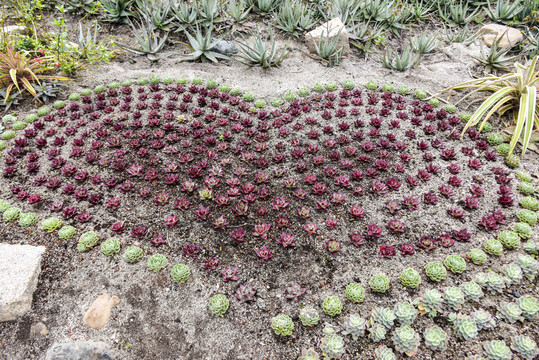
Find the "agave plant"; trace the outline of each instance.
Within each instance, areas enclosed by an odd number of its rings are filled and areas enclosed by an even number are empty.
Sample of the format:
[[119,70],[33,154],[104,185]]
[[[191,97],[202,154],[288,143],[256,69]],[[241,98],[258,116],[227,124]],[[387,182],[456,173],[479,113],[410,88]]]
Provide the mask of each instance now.
[[476,126],[483,117],[479,129],[481,130],[491,116],[496,112],[501,116],[512,109],[515,128],[511,141],[508,155],[511,155],[517,143],[521,138],[522,148],[522,155],[524,155],[529,145],[534,127],[539,130],[539,109],[537,99],[537,89],[539,85],[539,72],[536,67],[539,56],[535,56],[528,64],[515,64],[515,71],[501,76],[492,75],[468,81],[443,90],[441,92],[452,90],[473,89],[473,91],[461,98],[456,104],[461,102],[470,96],[480,91],[488,91],[494,93],[488,96],[467,122],[462,134],[466,132],[470,126]]
[[215,47],[221,40],[220,38],[216,39],[212,39],[212,26],[205,30],[205,35],[198,27],[193,37],[188,31],[185,32],[190,44],[182,43],[190,48],[192,52],[182,58],[182,61],[195,61],[199,60],[203,62],[207,60],[217,63],[219,59],[228,59],[228,57],[214,51]]
[[135,21],[128,20],[136,40],[139,47],[137,48],[118,43],[119,46],[133,53],[141,55],[145,55],[152,61],[158,60],[156,54],[160,52],[164,47],[168,38],[168,31],[162,34],[158,31],[155,31],[151,16],[141,14],[139,21],[133,20]]
[[264,68],[268,68],[272,66],[279,66],[288,54],[286,45],[279,53],[276,49],[276,41],[272,30],[270,29],[269,39],[263,37],[259,31],[255,34],[253,34],[254,40],[252,46],[246,43],[242,43],[238,42],[239,49],[239,53],[237,56],[241,59],[240,62],[250,66],[261,66]]
[[0,52],[0,87],[6,88],[6,93],[4,97],[4,105],[7,101],[15,88],[20,92],[26,90],[35,97],[37,95],[36,84],[39,85],[41,80],[55,80],[66,81],[71,79],[65,77],[46,75],[42,75],[42,73],[54,69],[51,63],[53,59],[50,57],[29,58],[27,54],[20,51],[16,52],[12,44],[8,42],[5,52]]
[[127,24],[129,21],[129,17],[133,16],[133,14],[130,10],[133,0],[102,0],[101,3],[104,9],[104,20],[108,22],[119,23]]

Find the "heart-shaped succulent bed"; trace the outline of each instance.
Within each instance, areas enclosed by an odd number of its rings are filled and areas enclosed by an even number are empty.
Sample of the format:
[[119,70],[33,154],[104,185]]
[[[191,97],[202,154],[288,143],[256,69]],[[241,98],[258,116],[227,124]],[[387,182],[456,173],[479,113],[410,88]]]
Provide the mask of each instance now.
[[3,175],[10,179],[12,200],[32,205],[43,217],[54,216],[80,229],[95,230],[104,238],[116,236],[126,243],[134,242],[182,248],[184,256],[194,256],[203,249],[208,256],[204,266],[214,269],[219,261],[214,256],[224,244],[244,248],[250,261],[266,260],[305,245],[309,250],[336,252],[348,247],[352,253],[360,248],[385,257],[410,255],[417,251],[432,251],[438,246],[451,247],[455,241],[474,242],[473,232],[495,230],[504,220],[503,208],[513,206],[509,176],[501,167],[502,160],[478,130],[469,129],[461,142],[462,123],[458,116],[409,95],[357,88],[348,83],[340,90],[330,86],[299,96],[287,95],[284,104],[268,109],[264,102],[222,86],[139,81],[138,85],[111,86],[77,97],[49,112],[41,109],[39,118],[17,134],[3,154]]

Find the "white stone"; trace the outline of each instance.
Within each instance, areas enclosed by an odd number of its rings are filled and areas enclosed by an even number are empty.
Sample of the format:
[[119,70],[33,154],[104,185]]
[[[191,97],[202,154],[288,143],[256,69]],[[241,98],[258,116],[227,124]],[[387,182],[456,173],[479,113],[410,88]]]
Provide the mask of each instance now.
[[498,45],[499,48],[506,47],[506,46],[511,48],[515,46],[524,39],[523,35],[518,29],[498,24],[489,24],[485,25],[479,29],[478,34],[483,35],[479,37],[486,45],[490,47],[501,37],[500,43]]
[[45,250],[44,246],[35,247],[28,245],[11,245],[2,243],[0,246],[0,321],[9,321],[14,320],[23,315],[31,308],[33,294],[37,285],[39,275],[41,271],[41,259]]
[[343,55],[348,55],[350,51],[349,40],[348,34],[344,24],[341,22],[340,18],[334,18],[328,22],[323,24],[311,31],[305,35],[305,41],[308,48],[311,53],[317,54],[315,44],[319,44],[322,36],[329,36],[329,41],[339,34],[339,39],[337,45],[337,49],[344,48]]
[[10,26],[5,26],[2,28],[0,30],[2,33],[3,34],[11,34],[18,33],[23,34],[27,32],[27,28],[23,26],[17,25],[8,25]]

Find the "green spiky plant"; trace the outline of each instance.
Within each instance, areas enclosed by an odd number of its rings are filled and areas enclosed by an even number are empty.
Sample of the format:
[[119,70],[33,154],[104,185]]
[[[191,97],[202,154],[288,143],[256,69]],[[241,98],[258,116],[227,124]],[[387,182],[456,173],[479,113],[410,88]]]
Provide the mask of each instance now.
[[199,28],[195,31],[194,36],[185,30],[185,34],[188,39],[189,43],[181,43],[188,47],[192,52],[181,58],[181,61],[200,61],[204,62],[207,60],[217,63],[219,59],[229,59],[226,55],[221,54],[214,51],[215,47],[221,40],[221,38],[213,39],[212,34],[213,27],[211,26],[206,29],[204,33]]
[[464,82],[441,91],[472,89],[470,93],[460,99],[457,104],[475,93],[485,91],[494,93],[485,99],[466,124],[462,133],[463,135],[470,126],[474,126],[482,120],[480,127],[481,128],[496,111],[500,116],[512,110],[515,127],[510,143],[508,155],[512,154],[519,139],[522,144],[522,155],[524,155],[529,145],[534,127],[539,130],[539,108],[537,102],[537,89],[539,81],[539,71],[535,68],[539,57],[538,54],[526,65],[515,63],[515,71],[501,76],[493,75]]
[[280,52],[276,48],[276,40],[272,30],[270,30],[269,37],[264,37],[258,29],[257,34],[253,34],[254,43],[249,45],[243,36],[244,43],[238,41],[239,51],[237,56],[241,62],[249,66],[260,66],[263,68],[268,68],[273,66],[277,67],[281,64],[288,54],[286,45]]

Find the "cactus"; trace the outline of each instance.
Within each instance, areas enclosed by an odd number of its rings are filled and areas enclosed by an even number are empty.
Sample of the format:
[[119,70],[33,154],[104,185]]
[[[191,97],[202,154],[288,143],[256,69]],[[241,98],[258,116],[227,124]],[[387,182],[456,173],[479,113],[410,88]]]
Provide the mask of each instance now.
[[96,245],[99,239],[97,234],[93,231],[89,231],[82,234],[79,238],[77,249],[78,251],[83,252],[87,251]]
[[388,330],[389,330],[393,327],[395,319],[396,319],[395,313],[389,308],[385,307],[383,308],[375,308],[372,310],[371,317],[371,322],[373,322],[379,324],[383,326]]
[[168,263],[168,260],[164,255],[160,254],[156,254],[149,258],[147,265],[148,269],[155,272],[159,272],[160,271],[166,267]]
[[505,162],[508,167],[512,168],[516,168],[520,166],[520,159],[517,155],[513,154],[509,154],[505,159]]
[[422,297],[420,297],[414,302],[417,306],[420,313],[424,315],[424,314],[428,314],[431,318],[435,316],[441,311],[443,301],[442,294],[438,290],[433,289],[426,290]]
[[372,81],[368,81],[365,85],[365,87],[369,90],[375,90],[379,87],[378,86],[375,81],[370,80]]
[[344,324],[344,330],[341,332],[345,335],[351,335],[354,340],[357,340],[359,337],[364,336],[364,333],[366,325],[366,321],[357,314],[351,314],[347,319]]
[[504,141],[504,139],[502,135],[498,133],[492,133],[488,135],[487,140],[491,146],[497,146],[503,143]]
[[299,314],[299,318],[301,322],[304,326],[311,327],[312,327],[318,324],[319,320],[320,320],[318,311],[314,308],[310,306],[308,306],[301,309],[300,310]]
[[508,249],[514,249],[520,245],[520,239],[519,235],[515,232],[507,230],[503,231],[501,231],[498,235],[498,240],[502,245]]
[[522,182],[518,184],[517,188],[518,192],[524,195],[530,195],[534,193],[535,191],[534,186],[530,183],[526,182]]
[[401,284],[406,287],[408,287],[414,289],[420,286],[421,280],[420,274],[414,269],[410,267],[406,269],[402,272],[400,276]]
[[510,348],[506,345],[504,341],[500,340],[493,340],[485,343],[483,347],[484,347],[487,358],[491,360],[508,360],[512,359],[512,354]]
[[513,224],[513,230],[519,237],[523,239],[527,239],[531,238],[532,234],[532,230],[529,224],[522,222],[517,223]]
[[333,359],[340,359],[345,352],[344,345],[344,340],[342,337],[335,334],[331,334],[326,337],[321,339],[320,348],[326,358]]
[[302,352],[298,358],[298,360],[319,360],[319,356],[314,349],[312,347],[308,349],[303,349]]
[[505,278],[495,272],[491,271],[486,274],[484,273],[480,273],[476,274],[475,279],[474,279],[476,283],[485,288],[488,292],[493,293],[502,293],[505,287]]
[[372,291],[374,292],[385,293],[389,288],[390,279],[384,274],[377,274],[372,276],[369,282],[369,286]]
[[44,219],[41,224],[41,229],[50,233],[51,233],[58,229],[62,226],[62,220],[59,220],[61,219],[54,217]]
[[419,89],[415,91],[414,96],[415,97],[420,100],[424,100],[427,96],[427,95],[426,91]]
[[119,252],[121,248],[121,245],[119,240],[115,238],[109,238],[108,240],[104,241],[101,245],[100,249],[103,254],[107,256],[111,256]]
[[502,267],[502,271],[505,276],[506,284],[509,285],[517,284],[521,281],[523,277],[523,273],[521,268],[516,264],[515,263],[511,263],[506,265]]
[[525,197],[520,200],[520,205],[524,208],[532,211],[536,211],[539,210],[539,200],[536,199],[536,198],[529,196],[527,197]]
[[522,319],[522,311],[518,304],[510,302],[501,302],[497,307],[497,316],[509,322],[510,323],[514,323]]
[[6,222],[10,222],[14,221],[18,219],[21,213],[21,209],[20,209],[16,207],[11,207],[9,208],[3,212],[3,220]]
[[466,258],[473,262],[476,265],[481,265],[485,263],[487,259],[486,253],[482,250],[477,248],[474,248],[469,250],[466,256]]
[[394,313],[397,320],[400,324],[407,325],[411,325],[414,321],[417,316],[418,312],[414,306],[408,302],[402,302],[397,304],[394,308]]
[[420,338],[418,334],[408,325],[403,325],[402,327],[396,328],[392,338],[395,349],[401,353],[404,353],[409,356],[413,356],[416,354],[420,344]]
[[468,301],[472,300],[477,302],[481,299],[480,298],[484,296],[484,294],[481,288],[476,282],[472,281],[470,282],[466,282],[461,285],[461,289],[464,295],[466,301]]
[[350,283],[346,288],[345,292],[345,296],[346,298],[354,303],[362,303],[365,297],[365,291],[363,287],[360,284],[356,283]]
[[499,240],[495,239],[488,239],[488,240],[484,242],[483,247],[485,252],[491,255],[496,256],[501,256],[501,255],[503,251],[503,246],[501,242]]
[[369,329],[369,337],[372,341],[377,342],[378,342],[384,339],[387,333],[387,329],[382,325],[374,323]]
[[441,328],[437,326],[431,326],[433,327],[426,328],[424,332],[424,338],[426,346],[433,350],[438,351],[443,351],[446,349],[449,337],[447,333]]
[[536,260],[532,257],[529,255],[520,255],[517,259],[516,263],[522,270],[525,276],[531,281],[533,281],[539,270],[537,260]]
[[341,302],[337,296],[327,296],[323,301],[323,310],[326,314],[331,316],[335,316],[341,313],[343,306]]
[[526,223],[532,226],[536,225],[537,223],[538,218],[536,213],[532,211],[525,209],[521,209],[517,214],[517,218],[518,218],[520,222]]
[[496,325],[496,322],[488,312],[483,310],[475,310],[471,315],[474,320],[477,324],[478,330],[485,330],[494,329]]
[[429,262],[425,267],[425,271],[427,276],[433,281],[434,281],[438,282],[443,280],[446,278],[447,274],[446,268],[440,263],[436,262]]
[[476,337],[478,332],[477,324],[471,317],[467,315],[451,313],[449,316],[449,321],[453,323],[454,333],[459,337],[464,340],[470,340]]
[[536,358],[539,354],[539,350],[535,341],[531,337],[522,335],[517,335],[519,336],[514,336],[511,340],[511,349],[518,353],[521,357],[527,360],[532,360]]
[[177,264],[172,267],[171,272],[171,276],[173,280],[177,282],[184,283],[189,279],[190,275],[190,269],[188,265],[184,264]]
[[405,95],[409,95],[411,93],[410,89],[406,86],[402,86],[398,88],[398,92],[399,94],[404,96]]
[[376,349],[375,350],[374,355],[374,359],[377,360],[395,360],[397,359],[395,355],[392,350],[385,345],[381,345]]
[[510,149],[510,145],[506,143],[505,143],[498,145],[496,148],[496,152],[500,155],[505,157],[508,156]]
[[[222,294],[218,294],[213,296],[209,299],[208,307],[211,313],[218,316],[222,316],[225,314],[229,307],[229,302],[228,298],[224,295]],[[293,323],[292,326],[293,328]]]
[[465,259],[458,255],[448,255],[444,261],[444,264],[448,270],[449,270],[456,274],[460,274],[464,271],[466,270],[466,264]]
[[76,228],[70,225],[66,225],[62,227],[61,227],[58,232],[58,237],[62,240],[67,240],[73,238],[76,234],[77,232]]
[[23,213],[20,215],[19,222],[19,226],[24,227],[22,228],[27,228],[34,225],[38,222],[38,218],[36,214],[34,213],[28,212],[30,213]]
[[525,319],[532,320],[537,320],[539,313],[539,301],[535,297],[528,295],[520,297],[517,301],[517,304],[522,311],[522,315]]
[[127,262],[129,263],[133,263],[139,260],[143,257],[143,250],[140,248],[136,246],[129,246],[124,253],[124,257]]
[[463,292],[462,291],[459,287],[447,287],[444,292],[443,296],[444,300],[444,303],[449,307],[455,311],[457,311],[462,308],[462,304],[463,305],[465,301],[465,297]]

